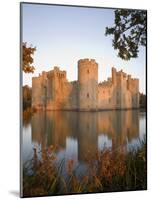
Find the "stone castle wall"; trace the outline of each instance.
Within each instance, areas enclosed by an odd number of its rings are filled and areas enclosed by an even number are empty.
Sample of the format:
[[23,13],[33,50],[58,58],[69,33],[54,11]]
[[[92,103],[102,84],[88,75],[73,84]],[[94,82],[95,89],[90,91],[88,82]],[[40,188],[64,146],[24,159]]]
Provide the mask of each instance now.
[[82,110],[86,111],[93,110],[119,109],[139,108],[139,80],[131,78],[131,76],[126,74],[122,70],[117,72],[115,68],[112,68],[112,73],[110,78],[106,81],[98,83],[98,65],[94,59],[82,59],[78,61],[78,81],[68,82],[66,75],[66,71],[59,70],[59,67],[54,67],[54,69],[48,72],[43,72],[37,77],[32,77],[32,106],[38,109],[55,110]]
[[94,61],[96,60],[82,59],[78,61],[78,81],[79,85],[78,89],[79,99],[79,109],[82,110],[92,109],[95,110],[98,108],[98,64]]

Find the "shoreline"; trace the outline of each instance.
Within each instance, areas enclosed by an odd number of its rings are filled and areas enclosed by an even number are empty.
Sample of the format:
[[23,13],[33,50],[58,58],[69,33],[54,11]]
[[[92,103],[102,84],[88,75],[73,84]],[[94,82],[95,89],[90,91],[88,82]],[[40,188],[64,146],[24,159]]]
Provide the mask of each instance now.
[[[103,112],[116,111],[130,111],[137,110],[141,112],[147,112],[147,108],[125,108],[121,109],[115,108],[117,109],[99,109],[95,110],[91,109],[90,110],[86,110],[82,109],[84,110],[74,109],[52,109],[54,110],[46,109],[37,109],[30,111],[33,113],[42,111],[45,112],[68,112],[66,111],[71,112],[94,112],[92,113],[97,112],[95,113],[99,112]],[[33,109],[32,107],[31,109]]]

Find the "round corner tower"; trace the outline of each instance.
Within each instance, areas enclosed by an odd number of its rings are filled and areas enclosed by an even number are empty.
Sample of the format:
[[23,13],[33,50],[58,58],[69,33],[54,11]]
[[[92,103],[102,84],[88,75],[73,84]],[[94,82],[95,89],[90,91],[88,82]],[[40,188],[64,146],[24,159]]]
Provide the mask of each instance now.
[[78,73],[79,91],[79,110],[96,110],[98,105],[98,64],[96,63],[94,59],[82,59],[78,61]]

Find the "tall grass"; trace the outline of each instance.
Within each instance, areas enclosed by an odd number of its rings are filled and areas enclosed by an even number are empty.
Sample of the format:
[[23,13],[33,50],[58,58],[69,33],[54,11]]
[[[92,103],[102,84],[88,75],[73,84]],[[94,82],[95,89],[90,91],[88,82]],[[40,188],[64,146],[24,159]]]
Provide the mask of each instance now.
[[24,197],[49,195],[64,194],[86,193],[97,192],[101,192],[135,190],[143,190],[147,188],[147,183],[146,152],[146,140],[144,139],[140,146],[137,150],[134,149],[127,153],[121,152],[114,152],[110,149],[105,149],[102,151],[97,151],[94,153],[89,153],[86,158],[85,162],[86,162],[88,166],[87,173],[84,175],[77,175],[76,170],[78,168],[74,169],[74,160],[69,160],[67,164],[66,171],[67,176],[63,176],[62,172],[64,164],[64,160],[58,165],[56,165],[56,158],[54,153],[55,151],[54,147],[50,146],[47,150],[43,150],[41,153],[41,159],[38,159],[37,154],[35,148],[33,159],[25,163],[23,169],[23,191]]

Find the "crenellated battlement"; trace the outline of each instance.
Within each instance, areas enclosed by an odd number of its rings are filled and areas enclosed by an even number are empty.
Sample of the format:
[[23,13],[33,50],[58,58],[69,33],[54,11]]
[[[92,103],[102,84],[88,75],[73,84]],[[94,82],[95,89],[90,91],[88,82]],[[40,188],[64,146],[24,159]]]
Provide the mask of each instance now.
[[80,59],[78,62],[78,66],[82,66],[81,65],[83,66],[88,65],[98,65],[98,63],[96,63],[95,59],[90,59],[86,58],[84,59]]
[[66,78],[66,71],[64,70],[60,70],[60,68],[56,66],[54,66],[54,69],[47,72],[43,71],[42,74],[39,74],[39,77],[46,77],[50,78],[51,77],[61,77],[59,78],[63,77]]
[[137,81],[140,79],[136,78],[132,78],[131,75],[124,72],[122,71],[124,70],[117,71],[116,68],[112,67],[112,81],[114,78],[114,80],[120,77],[122,81],[123,78],[123,80],[132,81]]
[[139,79],[137,78],[131,78],[132,81],[139,81]]
[[97,85],[100,87],[112,87],[113,83],[112,85],[112,82],[109,80],[101,82]]

